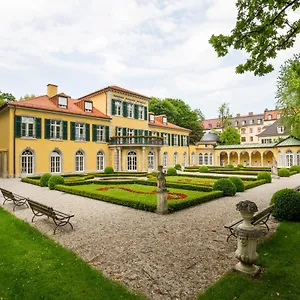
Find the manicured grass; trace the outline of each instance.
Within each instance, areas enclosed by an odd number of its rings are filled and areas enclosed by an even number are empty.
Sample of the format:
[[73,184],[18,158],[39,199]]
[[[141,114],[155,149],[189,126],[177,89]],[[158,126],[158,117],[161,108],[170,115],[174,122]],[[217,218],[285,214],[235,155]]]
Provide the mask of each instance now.
[[300,223],[281,223],[277,229],[277,231],[271,239],[265,241],[259,248],[259,259],[258,264],[263,266],[264,270],[258,278],[253,278],[234,272],[230,272],[212,286],[203,294],[198,297],[198,300],[216,299],[229,300],[235,299],[244,300],[262,299],[266,300],[273,299],[282,299],[289,300],[300,299],[300,257],[299,253],[300,235]]
[[62,247],[22,221],[0,208],[0,243],[1,247],[0,264],[0,299],[18,299],[22,300],[45,299],[105,299],[109,300],[114,299],[146,299],[129,291],[124,287],[117,283],[104,277],[101,273],[91,267],[73,253]]

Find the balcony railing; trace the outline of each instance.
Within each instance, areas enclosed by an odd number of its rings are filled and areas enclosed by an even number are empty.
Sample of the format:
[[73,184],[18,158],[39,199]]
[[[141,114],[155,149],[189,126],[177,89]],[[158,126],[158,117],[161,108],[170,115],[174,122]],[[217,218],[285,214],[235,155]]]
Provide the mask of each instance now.
[[116,137],[111,137],[109,144],[112,145],[150,145],[163,146],[163,138],[159,137],[151,136],[114,136]]

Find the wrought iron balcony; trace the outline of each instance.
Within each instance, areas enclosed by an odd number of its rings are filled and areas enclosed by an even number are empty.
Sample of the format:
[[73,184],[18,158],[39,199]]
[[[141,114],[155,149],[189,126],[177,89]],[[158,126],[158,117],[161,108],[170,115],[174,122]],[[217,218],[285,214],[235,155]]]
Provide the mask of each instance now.
[[154,136],[113,136],[115,137],[111,137],[109,144],[110,145],[128,146],[129,145],[148,145],[159,146],[163,146],[163,138]]

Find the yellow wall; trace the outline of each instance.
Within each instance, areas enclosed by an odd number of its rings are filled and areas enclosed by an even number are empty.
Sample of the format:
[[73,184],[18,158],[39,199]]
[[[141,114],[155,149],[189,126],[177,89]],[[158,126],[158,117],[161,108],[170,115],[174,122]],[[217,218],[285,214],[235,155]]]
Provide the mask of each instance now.
[[94,96],[90,98],[93,102],[93,106],[100,111],[105,114],[107,114],[107,108],[106,93],[103,93],[96,96]]

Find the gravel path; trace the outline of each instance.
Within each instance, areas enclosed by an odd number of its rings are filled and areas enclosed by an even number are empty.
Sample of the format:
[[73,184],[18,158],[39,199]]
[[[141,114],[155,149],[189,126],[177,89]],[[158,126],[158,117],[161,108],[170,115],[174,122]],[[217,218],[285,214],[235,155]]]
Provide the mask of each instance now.
[[[237,241],[233,238],[226,244],[227,233],[222,225],[240,217],[235,208],[236,203],[242,200],[253,200],[260,210],[267,206],[271,197],[275,191],[287,187],[293,188],[300,185],[300,173],[289,178],[283,178],[275,180],[270,184],[263,185],[231,197],[222,198],[168,215],[163,216],[77,196],[70,195],[23,183],[16,179],[0,179],[0,186],[22,195],[52,206],[56,209],[75,214],[73,220],[74,232],[67,228],[59,230],[57,234],[53,235],[53,223],[44,217],[38,218],[34,221],[34,226],[76,253],[107,276],[123,283],[131,289],[139,291],[152,299],[195,299],[197,294],[205,289],[231,268],[236,262],[234,255]],[[30,222],[32,213],[30,209],[16,208],[15,216]],[[4,204],[7,210],[12,211],[12,204]],[[271,221],[271,228],[274,229],[275,223]]]

